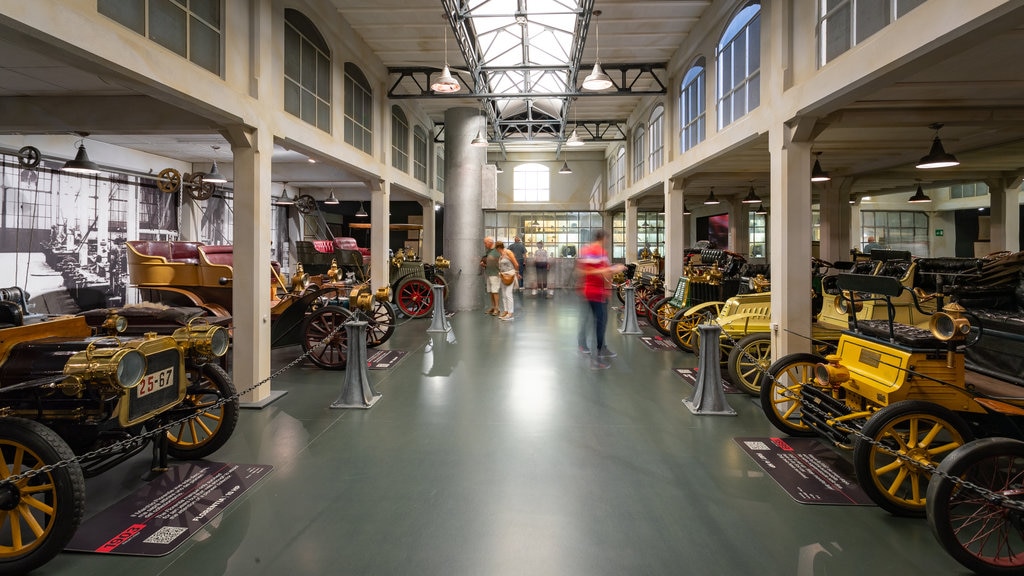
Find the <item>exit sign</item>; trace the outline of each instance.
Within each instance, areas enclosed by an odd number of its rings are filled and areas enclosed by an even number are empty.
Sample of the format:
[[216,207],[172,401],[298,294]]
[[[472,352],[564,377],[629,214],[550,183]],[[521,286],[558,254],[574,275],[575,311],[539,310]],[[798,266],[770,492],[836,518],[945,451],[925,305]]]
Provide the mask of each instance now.
[[935,236],[940,237],[944,235],[944,230],[942,229],[935,229]]

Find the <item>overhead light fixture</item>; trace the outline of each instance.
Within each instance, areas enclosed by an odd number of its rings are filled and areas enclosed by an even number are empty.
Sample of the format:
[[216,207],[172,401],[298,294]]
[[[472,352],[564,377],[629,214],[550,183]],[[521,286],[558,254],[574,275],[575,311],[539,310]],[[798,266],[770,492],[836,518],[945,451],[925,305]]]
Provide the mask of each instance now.
[[359,209],[355,214],[356,217],[363,218],[368,217],[368,213],[367,213],[364,208],[363,203],[361,200]]
[[811,180],[813,182],[823,182],[831,180],[831,179],[828,173],[822,169],[820,162],[820,156],[823,152],[815,152],[816,158],[812,171]]
[[[207,182],[215,184],[226,183],[227,179],[219,172],[218,166],[215,158],[214,158],[210,172],[202,175],[201,178],[203,182]],[[216,145],[211,146],[215,153],[220,147]]]
[[335,195],[333,188],[331,188],[330,193],[328,197],[324,202],[325,205],[338,205],[340,202]]
[[484,128],[479,129],[477,134],[475,138],[471,141],[471,145],[475,147],[488,147],[488,142],[484,135],[484,130],[486,127],[486,119],[483,113],[483,101],[480,108],[480,115],[481,119],[484,123]]
[[684,215],[688,215],[692,214],[692,213],[684,201],[684,205],[682,214]]
[[561,174],[571,174],[572,172],[566,161],[563,161],[563,166],[559,169],[558,173]]
[[924,194],[921,184],[918,184],[916,192],[907,202],[914,203],[929,203],[932,201],[931,198]]
[[599,10],[595,10],[591,13],[595,18],[596,47],[595,52],[595,63],[591,74],[586,77],[581,85],[583,89],[594,91],[600,91],[608,89],[612,87],[613,83],[610,78],[603,70],[600,65],[599,48],[599,16],[603,13]]
[[284,183],[282,196],[278,200],[274,202],[275,205],[282,206],[291,206],[295,203],[293,199],[289,197],[287,189],[287,183]]
[[315,164],[316,162],[316,160],[314,158],[310,157],[311,158],[307,158],[307,162],[310,163]]
[[855,195],[854,194],[850,194],[849,199],[849,204],[854,205],[857,203],[857,199]]
[[67,172],[79,174],[98,174],[101,170],[99,165],[89,159],[84,144],[84,138],[89,134],[81,132],[77,134],[82,137],[77,143],[78,147],[78,151],[75,158],[66,162],[61,170]]
[[960,164],[955,156],[946,152],[938,135],[938,131],[942,128],[943,124],[939,123],[935,123],[928,126],[935,131],[935,134],[930,151],[926,156],[922,157],[916,166],[919,169],[928,169],[954,167]]
[[704,200],[703,204],[708,205],[716,205],[720,203],[719,199],[714,196],[714,187],[711,187],[708,197]]
[[[431,84],[431,90],[440,93],[453,93],[457,92],[461,89],[461,85],[451,74],[447,58],[447,25],[443,26],[444,34],[444,57],[445,63],[440,76]],[[446,23],[447,21],[446,16],[442,15]]]
[[[582,146],[585,144],[579,136],[576,128],[577,124],[576,115],[577,107],[573,106],[574,122],[574,128],[568,139],[567,139],[565,144],[566,146],[577,147]],[[572,101],[570,98],[570,106],[572,106]]]
[[758,215],[766,215],[768,214],[768,210],[762,203],[757,207],[759,208],[755,209],[754,213]]
[[496,172],[497,173],[499,174],[504,172],[500,164],[501,163],[495,162]]
[[752,184],[749,189],[748,195],[740,202],[746,204],[757,204],[762,202],[761,198],[757,195]]

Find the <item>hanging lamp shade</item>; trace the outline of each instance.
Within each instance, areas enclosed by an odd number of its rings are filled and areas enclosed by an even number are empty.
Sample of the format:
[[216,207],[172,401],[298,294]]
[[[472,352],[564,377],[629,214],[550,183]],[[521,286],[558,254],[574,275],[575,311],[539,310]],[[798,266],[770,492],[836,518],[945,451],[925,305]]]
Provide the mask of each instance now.
[[714,192],[713,186],[710,190],[708,197],[704,200],[703,204],[708,205],[716,205],[720,203],[720,200],[715,197]]
[[927,155],[921,158],[916,166],[919,169],[929,169],[953,167],[960,164],[955,156],[945,151],[938,134],[939,129],[944,125],[940,124],[932,124],[929,127],[935,130],[935,134],[930,151]]
[[688,215],[692,214],[692,212],[687,206],[685,202],[684,201],[684,205],[682,214],[684,215]]
[[756,193],[753,186],[749,187],[748,195],[740,202],[746,204],[757,204],[763,202],[760,198]]
[[66,162],[61,170],[67,172],[82,174],[95,174],[101,171],[99,166],[94,162],[89,159],[84,145],[84,141],[80,141],[77,154],[75,158]]
[[849,204],[854,205],[857,203],[857,199],[855,195],[853,194],[852,193],[849,197]]
[[583,140],[579,137],[576,129],[574,129],[566,141],[565,145],[573,147],[583,146],[584,144]]
[[368,216],[368,214],[365,210],[363,206],[363,202],[361,200],[359,209],[355,214],[356,217],[364,218]]
[[613,83],[609,76],[603,70],[599,62],[595,62],[592,72],[584,80],[581,88],[592,91],[599,91],[606,90],[612,87]]
[[483,135],[482,130],[477,132],[477,136],[471,141],[471,145],[477,147],[484,147],[488,146],[488,142],[486,138],[485,139]]
[[559,169],[558,173],[561,174],[571,174],[572,172],[566,161],[563,161],[563,166]]
[[907,201],[913,203],[929,203],[932,201],[931,198],[924,194],[923,190],[920,184],[917,187],[916,193]]
[[288,195],[287,188],[284,188],[282,196],[275,202],[275,205],[282,206],[289,206],[294,205],[294,200]]
[[202,176],[202,181],[217,184],[222,183],[226,183],[227,179],[219,171],[218,166],[216,161],[214,159],[210,172]]
[[816,159],[812,170],[811,181],[814,182],[823,182],[830,181],[831,179],[828,173],[821,168],[820,159],[821,152],[816,152]]
[[340,202],[335,195],[333,188],[332,188],[328,197],[324,202],[325,205],[338,205]]
[[504,172],[503,168],[501,167],[500,163],[496,162],[495,161],[496,173],[500,174]]
[[755,214],[760,215],[767,215],[768,213],[768,209],[761,203],[755,211]]

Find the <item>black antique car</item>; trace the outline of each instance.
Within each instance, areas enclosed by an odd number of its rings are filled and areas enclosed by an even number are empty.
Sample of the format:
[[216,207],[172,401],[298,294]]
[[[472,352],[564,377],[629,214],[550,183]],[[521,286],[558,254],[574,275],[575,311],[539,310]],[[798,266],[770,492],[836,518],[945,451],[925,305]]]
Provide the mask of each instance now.
[[203,458],[226,443],[237,423],[239,407],[234,385],[217,360],[225,354],[230,343],[227,330],[196,317],[179,316],[177,326],[163,322],[162,336],[154,330],[139,336],[125,336],[126,318],[113,313],[92,326],[84,315],[0,328],[0,574],[25,574],[50,560],[65,547],[79,526],[85,507],[85,477],[96,475],[152,446],[154,473],[167,469],[167,455],[183,459]]

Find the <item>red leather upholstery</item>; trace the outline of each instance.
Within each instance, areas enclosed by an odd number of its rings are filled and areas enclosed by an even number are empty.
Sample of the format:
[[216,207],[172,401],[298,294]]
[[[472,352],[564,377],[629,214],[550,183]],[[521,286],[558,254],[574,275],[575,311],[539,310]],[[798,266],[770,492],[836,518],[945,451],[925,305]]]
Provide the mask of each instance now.
[[232,265],[233,259],[233,245],[206,245],[202,249],[208,261],[213,264]]
[[344,250],[358,250],[359,248],[356,239],[351,237],[335,237],[333,240],[334,245],[337,249]]
[[200,243],[196,242],[170,242],[171,261],[193,264],[198,264],[199,260],[199,247]]
[[335,251],[335,242],[328,240],[315,240],[312,242],[315,250],[320,253],[330,254]]

